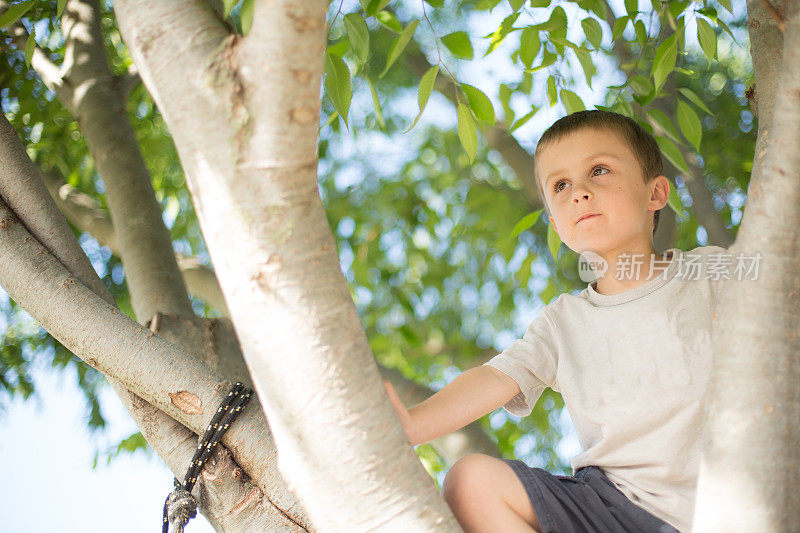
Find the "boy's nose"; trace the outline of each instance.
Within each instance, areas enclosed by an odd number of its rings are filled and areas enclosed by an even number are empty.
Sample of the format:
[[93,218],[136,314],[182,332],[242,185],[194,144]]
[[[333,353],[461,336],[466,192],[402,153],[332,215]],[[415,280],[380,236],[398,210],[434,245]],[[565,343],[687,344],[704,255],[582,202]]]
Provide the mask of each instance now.
[[573,199],[575,203],[577,203],[581,200],[589,200],[591,196],[590,192],[585,191],[574,195]]

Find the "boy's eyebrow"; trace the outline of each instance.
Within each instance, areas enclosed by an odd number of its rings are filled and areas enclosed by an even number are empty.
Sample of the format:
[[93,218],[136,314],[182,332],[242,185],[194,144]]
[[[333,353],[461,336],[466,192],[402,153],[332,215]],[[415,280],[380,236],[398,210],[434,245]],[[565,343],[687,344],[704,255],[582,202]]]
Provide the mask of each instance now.
[[[623,160],[620,157],[610,153],[602,152],[598,152],[587,157],[583,162],[587,162],[595,158],[600,157],[607,157],[618,160]],[[552,172],[545,178],[545,185],[555,176],[564,172],[563,168]]]

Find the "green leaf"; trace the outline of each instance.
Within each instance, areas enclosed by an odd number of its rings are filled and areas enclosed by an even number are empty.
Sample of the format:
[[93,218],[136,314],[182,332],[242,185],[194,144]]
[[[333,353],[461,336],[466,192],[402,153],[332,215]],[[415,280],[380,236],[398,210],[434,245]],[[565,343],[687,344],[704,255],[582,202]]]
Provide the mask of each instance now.
[[631,19],[635,19],[638,12],[638,0],[624,0],[624,5],[626,12],[630,17]]
[[343,59],[343,57],[350,47],[349,39],[343,39],[338,42],[327,47],[327,52]]
[[[390,0],[370,0],[365,8],[366,15],[371,16],[375,15],[381,10],[388,4]],[[362,6],[364,5],[364,1],[362,0]]]
[[531,6],[535,8],[544,8],[549,7],[550,3],[550,0],[531,0]]
[[556,231],[553,223],[548,224],[547,237],[547,245],[550,252],[553,258],[557,261],[558,257],[558,252],[562,242],[557,232]]
[[521,287],[526,287],[529,281],[532,274],[532,263],[536,255],[530,252],[525,258],[515,276],[517,279]]
[[527,72],[523,72],[523,80],[517,84],[516,90],[523,93],[529,94],[532,88],[532,75]]
[[382,25],[388,29],[398,34],[402,32],[403,28],[401,24],[395,16],[391,13],[387,11],[378,11],[375,15],[376,20]]
[[244,1],[241,7],[240,16],[242,31],[243,35],[247,35],[249,32],[252,25],[253,18],[254,12],[254,6],[255,0],[244,0]]
[[541,64],[537,66],[530,69],[526,69],[526,72],[533,73],[537,71],[547,67],[556,62],[557,56],[553,53],[545,49],[542,55],[542,60]]
[[710,25],[706,20],[697,17],[697,22],[698,40],[705,54],[709,61],[716,58],[717,44],[717,38],[716,34]]
[[648,38],[646,30],[644,24],[641,20],[634,21],[634,29],[636,37],[636,41],[640,46],[644,46]]
[[509,129],[509,133],[511,133],[518,128],[526,123],[526,122],[540,109],[532,105],[532,110],[528,113],[515,122]]
[[675,68],[677,57],[677,47],[676,34],[672,34],[659,45],[656,51],[651,73],[654,79],[655,91],[658,92],[668,76]]
[[320,130],[325,128],[326,127],[331,124],[340,116],[338,112],[334,110],[334,112],[329,116],[327,121],[320,128]]
[[534,225],[538,220],[540,216],[544,209],[540,209],[526,215],[520,220],[516,224],[512,230],[511,237],[517,237],[521,232],[526,230]]
[[531,68],[532,63],[538,54],[541,47],[541,44],[539,36],[539,30],[532,26],[527,26],[522,32],[520,39],[520,59],[527,68]]
[[326,53],[326,63],[325,90],[334,108],[344,120],[347,127],[347,117],[352,96],[349,69],[342,59],[333,54]]
[[382,129],[386,127],[382,113],[381,109],[378,95],[373,83],[371,79],[367,77],[368,84],[369,84],[373,102],[378,122]]
[[362,16],[356,13],[350,13],[344,16],[344,24],[347,31],[351,46],[360,64],[364,64],[367,60],[369,52],[369,34],[366,22]]
[[641,75],[636,74],[631,77],[630,82],[630,86],[637,95],[641,96],[645,96],[650,94],[653,90],[653,86],[649,78]]
[[390,47],[385,68],[379,76],[381,79],[400,55],[412,37],[420,21],[415,19],[414,21],[407,25],[400,35],[395,39]]
[[66,5],[67,1],[68,0],[58,0],[57,3],[57,18],[60,18]]
[[474,161],[477,150],[477,127],[469,109],[463,102],[459,102],[457,109],[458,125],[458,136],[460,141],[468,156],[470,164]]
[[25,51],[25,62],[28,67],[30,67],[33,53],[36,45],[34,30],[34,27],[32,27],[28,38],[26,42]]
[[668,116],[663,112],[658,109],[647,109],[646,112],[664,131],[665,135],[677,143],[682,143],[679,137],[677,130]]
[[436,77],[439,69],[438,65],[433,65],[422,77],[418,92],[418,96],[419,112],[412,124],[403,134],[413,128],[421,116],[424,110],[435,83]]
[[692,3],[691,0],[672,0],[669,2],[667,2],[668,10],[673,19],[677,19],[681,13],[683,13],[690,4]]
[[441,0],[425,0],[428,4],[435,8],[439,8],[443,7],[445,1]]
[[484,55],[484,57],[496,49],[502,42],[509,32],[513,30],[513,24],[519,16],[520,12],[514,12],[503,20],[497,30],[489,35],[485,36],[485,38],[491,38],[490,45]]
[[596,14],[601,20],[605,20],[607,13],[607,7],[606,3],[602,0],[577,0],[577,3],[580,8],[588,12],[592,12]]
[[513,11],[518,11],[522,6],[525,2],[527,0],[509,0],[509,4],[511,7]]
[[499,99],[504,112],[504,122],[509,128],[514,120],[515,114],[513,110],[511,109],[509,104],[511,95],[513,92],[507,84],[500,84],[499,89]]
[[615,21],[614,26],[612,32],[612,41],[617,41],[624,31],[630,19],[627,15],[620,17]]
[[676,144],[671,140],[665,137],[660,136],[656,136],[656,140],[664,156],[677,168],[684,173],[688,173],[688,168],[684,158]]
[[462,30],[442,36],[441,40],[454,56],[458,57],[458,58],[471,60],[474,56],[474,52],[467,33]]
[[696,11],[698,12],[695,13],[703,15],[711,19],[716,25],[718,21],[718,17],[716,9],[712,7],[706,7]]
[[563,8],[558,4],[553,10],[549,19],[540,25],[541,28],[552,33],[557,33],[566,36],[567,22],[567,15]]
[[547,91],[548,99],[550,103],[550,107],[554,106],[558,100],[558,94],[556,85],[556,81],[553,75],[549,75],[547,82]]
[[704,111],[710,115],[715,116],[711,111],[694,92],[687,88],[679,88],[678,91],[686,98],[691,102]]
[[495,122],[495,116],[493,107],[489,98],[481,91],[474,86],[462,83],[460,86],[464,91],[467,96],[469,106],[474,113],[477,119],[486,122],[493,126]]
[[692,108],[681,100],[678,100],[677,107],[677,115],[679,127],[684,136],[693,146],[699,153],[702,136],[702,126],[698,117]]
[[[229,17],[232,10],[238,2],[238,0],[223,0],[223,19],[227,19]],[[60,12],[59,15],[60,17]]]
[[717,20],[718,24],[723,30],[727,32],[736,45],[742,46],[741,45],[737,40],[729,28],[722,20]]
[[668,197],[668,205],[678,216],[683,217],[687,217],[681,201],[677,193],[677,190],[673,183],[670,180],[670,191]]
[[599,49],[601,45],[603,32],[602,33],[602,28],[598,21],[591,17],[587,17],[580,22],[587,39],[595,49]]
[[0,28],[9,26],[15,22],[25,14],[34,4],[36,0],[28,0],[10,6],[0,18]]
[[575,93],[569,90],[562,88],[560,92],[560,97],[563,104],[568,114],[573,113],[577,111],[581,111],[586,109],[584,104],[579,96]]
[[576,48],[574,51],[581,65],[588,85],[591,90],[592,87],[592,79],[596,72],[596,68],[588,51],[582,48]]
[[726,9],[732,14],[732,5],[730,0],[718,0],[719,4],[723,6]]

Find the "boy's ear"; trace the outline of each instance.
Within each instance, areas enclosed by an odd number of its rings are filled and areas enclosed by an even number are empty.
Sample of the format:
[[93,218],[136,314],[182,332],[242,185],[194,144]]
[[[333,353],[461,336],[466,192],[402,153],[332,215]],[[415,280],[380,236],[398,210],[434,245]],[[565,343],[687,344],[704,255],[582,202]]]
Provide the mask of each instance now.
[[668,179],[664,175],[659,175],[653,179],[651,185],[652,189],[651,190],[650,207],[654,210],[658,210],[664,207],[667,203],[671,186]]
[[[558,230],[555,222],[552,216],[548,215],[548,219],[549,221],[553,226],[556,232],[557,234],[558,232]],[[560,237],[560,234],[559,235]]]

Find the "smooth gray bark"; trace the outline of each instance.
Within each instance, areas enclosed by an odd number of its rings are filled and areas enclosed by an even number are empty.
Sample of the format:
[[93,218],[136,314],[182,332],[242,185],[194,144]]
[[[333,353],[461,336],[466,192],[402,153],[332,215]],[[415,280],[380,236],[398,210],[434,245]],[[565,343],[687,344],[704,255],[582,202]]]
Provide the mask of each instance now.
[[[782,49],[764,49],[765,44],[780,42],[779,32],[760,1],[750,0],[748,7],[759,114],[759,134],[747,205],[736,240],[730,251],[734,254],[762,254],[756,281],[729,281],[721,295],[712,337],[715,353],[708,397],[703,458],[701,462],[694,530],[698,532],[736,531],[795,532],[800,518],[800,334],[800,203],[800,2],[790,2],[785,12],[786,29]],[[777,73],[776,79],[763,76]]]
[[165,7],[162,2],[125,0],[114,4],[121,31],[143,78],[174,136],[212,260],[279,451],[279,468],[291,487],[296,489],[315,526],[329,531],[376,530],[460,530],[453,516],[408,443],[385,392],[344,278],[316,185],[316,148],[320,102],[319,95],[326,36],[325,2],[256,2],[253,26],[247,37],[233,36],[201,2],[176,1]]

